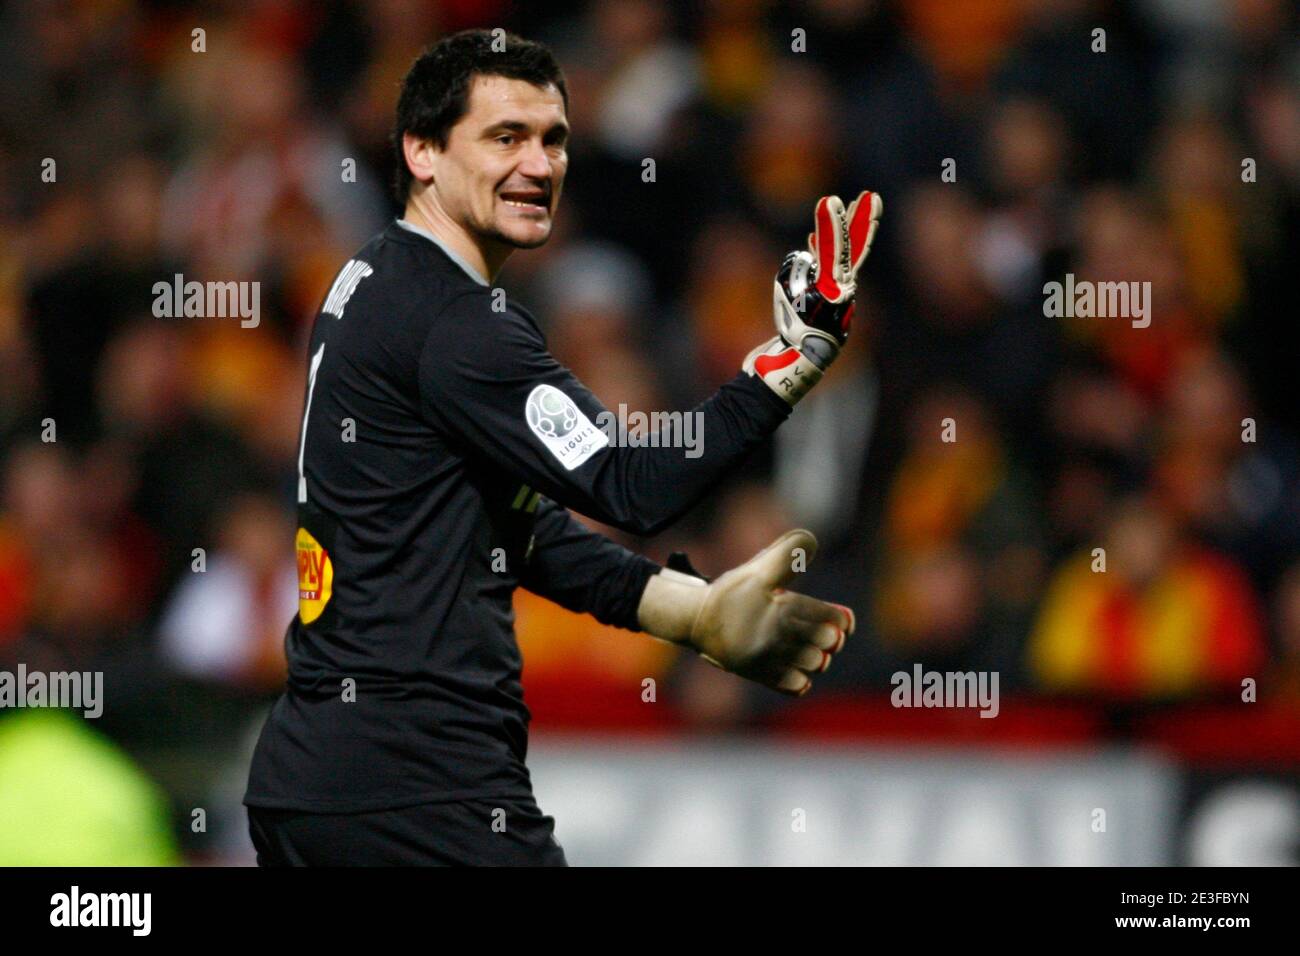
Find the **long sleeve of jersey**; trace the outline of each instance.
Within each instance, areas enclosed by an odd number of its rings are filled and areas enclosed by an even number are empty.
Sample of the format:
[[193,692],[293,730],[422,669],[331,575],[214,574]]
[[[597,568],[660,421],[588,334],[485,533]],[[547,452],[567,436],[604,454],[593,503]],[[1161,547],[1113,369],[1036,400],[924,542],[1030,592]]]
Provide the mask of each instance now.
[[427,419],[465,453],[496,464],[557,503],[639,536],[657,533],[691,508],[789,415],[790,407],[758,380],[742,373],[688,413],[699,426],[693,447],[634,447],[611,439],[613,417],[580,381],[551,355],[533,317],[512,302],[502,311],[494,310],[491,290],[484,288],[462,292],[448,302],[431,327],[420,357],[419,378],[421,400]]
[[523,587],[577,613],[589,613],[602,623],[635,631],[641,630],[637,615],[640,599],[647,580],[661,569],[658,564],[632,552],[585,526],[555,502],[543,498],[539,501],[533,533],[533,548],[519,581]]

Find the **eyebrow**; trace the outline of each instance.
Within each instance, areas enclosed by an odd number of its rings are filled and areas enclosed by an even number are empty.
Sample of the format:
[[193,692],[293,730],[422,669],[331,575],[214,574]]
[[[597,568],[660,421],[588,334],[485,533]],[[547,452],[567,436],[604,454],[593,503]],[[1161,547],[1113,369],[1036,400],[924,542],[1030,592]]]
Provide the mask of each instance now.
[[[502,120],[486,128],[484,132],[484,136],[489,136],[501,131],[520,132],[528,132],[530,128],[528,123],[517,120]],[[548,137],[558,133],[562,138],[567,139],[570,129],[567,123],[557,122],[547,129],[546,136]]]

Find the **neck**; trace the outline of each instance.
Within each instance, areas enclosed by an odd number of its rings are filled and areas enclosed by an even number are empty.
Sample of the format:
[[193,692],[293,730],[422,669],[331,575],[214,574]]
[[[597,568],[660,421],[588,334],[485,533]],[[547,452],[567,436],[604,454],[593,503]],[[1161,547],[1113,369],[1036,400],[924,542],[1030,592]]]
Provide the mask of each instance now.
[[488,278],[489,282],[494,280],[513,250],[511,246],[488,239],[477,238],[452,219],[431,196],[429,190],[425,190],[419,195],[413,195],[408,199],[403,216],[406,221],[422,228],[433,234],[470,265]]

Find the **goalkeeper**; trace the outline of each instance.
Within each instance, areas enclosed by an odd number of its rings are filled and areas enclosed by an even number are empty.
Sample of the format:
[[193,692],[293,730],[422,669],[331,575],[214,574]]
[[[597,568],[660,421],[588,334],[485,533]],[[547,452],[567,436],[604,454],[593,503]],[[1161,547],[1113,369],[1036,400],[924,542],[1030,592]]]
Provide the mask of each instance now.
[[791,696],[804,695],[854,628],[850,610],[783,589],[817,545],[809,531],[791,530],[750,561],[708,582],[679,557],[665,569],[582,526],[566,508],[640,535],[654,534],[688,510],[783,421],[832,364],[848,333],[857,273],[871,246],[881,209],[880,197],[865,191],[846,208],[836,196],[818,202],[808,251],[793,252],[780,264],[773,293],[777,335],[752,350],[737,376],[694,410],[703,423],[704,455],[691,459],[672,447],[615,447],[594,423],[605,409],[549,352],[533,317],[490,284],[514,249],[540,247],[549,236],[567,170],[567,94],[563,75],[547,48],[510,35],[468,30],[441,40],[418,58],[402,84],[394,138],[403,215],[365,245],[340,271],[314,323],[298,460],[299,612],[285,634],[289,686],[272,709],[254,754],[246,796],[252,836],[262,865],[415,864],[564,864],[551,819],[536,807],[525,762],[528,720],[512,614],[512,591],[520,586],[601,621],[690,647],[717,666]]

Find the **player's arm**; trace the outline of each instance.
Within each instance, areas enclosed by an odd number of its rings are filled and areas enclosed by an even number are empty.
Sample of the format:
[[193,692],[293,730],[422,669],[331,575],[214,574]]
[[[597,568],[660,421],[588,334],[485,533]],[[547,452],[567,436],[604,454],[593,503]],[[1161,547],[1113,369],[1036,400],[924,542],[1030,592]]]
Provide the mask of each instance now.
[[[638,534],[655,534],[694,505],[788,416],[793,404],[817,382],[847,336],[856,271],[868,251],[879,213],[878,200],[863,204],[861,196],[851,207],[863,224],[857,226],[837,198],[818,203],[818,261],[805,252],[790,255],[783,266],[774,295],[780,335],[751,352],[738,376],[687,414],[701,425],[691,444],[699,456],[688,456],[680,441],[631,448],[609,442],[611,415],[579,380],[551,356],[534,324],[517,310],[497,311],[489,289],[466,290],[447,304],[424,345],[420,363],[420,395],[428,419],[471,453],[496,463],[551,499],[613,526]],[[816,278],[816,287],[797,284]]]
[[816,555],[816,539],[807,531],[790,531],[748,562],[711,582],[698,575],[681,554],[674,554],[666,568],[628,550],[578,522],[564,508],[544,498],[538,504],[532,553],[519,580],[522,586],[577,613],[589,613],[602,623],[646,633],[693,649],[715,665],[789,695],[802,696],[811,688],[812,676],[825,671],[855,625],[852,610],[783,589]]
[[699,501],[717,481],[787,417],[791,407],[754,378],[742,373],[689,413],[699,426],[693,440],[701,454],[691,459],[682,447],[626,447],[610,440],[612,416],[589,390],[547,351],[540,333],[525,316],[514,310],[494,313],[487,291],[466,293],[451,303],[438,324],[450,337],[450,341],[428,341],[421,360],[421,394],[429,420],[471,457],[492,464],[560,504],[636,535],[654,534]]
[[631,551],[582,524],[563,507],[544,497],[539,500],[533,527],[533,546],[519,579],[521,586],[576,613],[588,613],[604,624],[632,630],[641,630],[637,613],[639,602],[648,580],[662,569],[657,563]]

